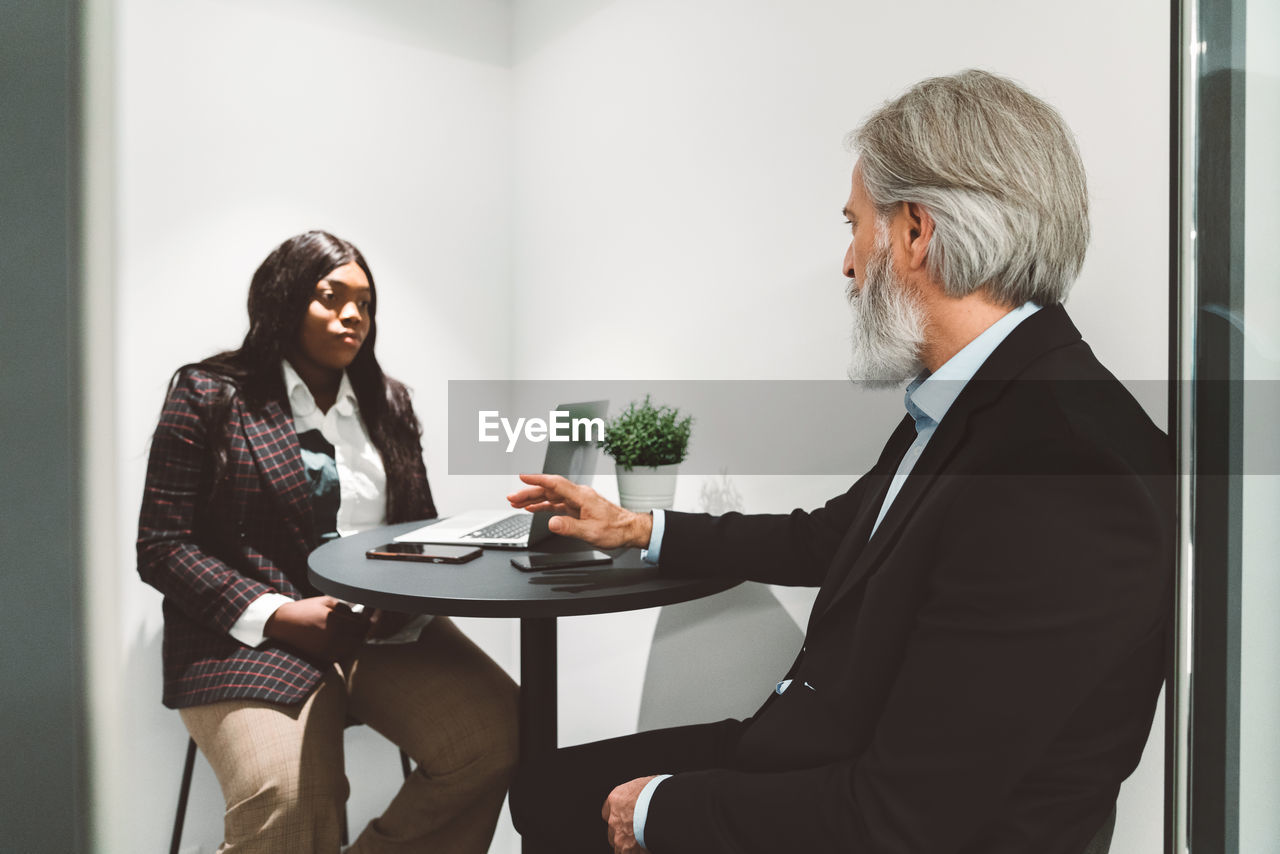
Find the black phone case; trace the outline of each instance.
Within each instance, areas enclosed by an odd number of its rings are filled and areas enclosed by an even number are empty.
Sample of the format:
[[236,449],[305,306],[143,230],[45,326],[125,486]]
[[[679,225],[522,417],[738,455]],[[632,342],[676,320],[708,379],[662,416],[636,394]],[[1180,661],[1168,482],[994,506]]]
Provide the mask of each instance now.
[[379,552],[371,550],[365,554],[368,559],[388,560],[399,560],[434,563],[439,564],[460,564],[469,562],[479,557],[483,550],[477,548],[474,553],[460,557],[446,557],[426,555],[401,554],[385,552]]
[[529,556],[511,557],[511,563],[514,567],[523,572],[535,572],[545,570],[589,566],[603,566],[612,562],[612,558],[605,559],[589,558],[565,561],[537,567],[533,567],[519,563],[522,558],[527,560]]

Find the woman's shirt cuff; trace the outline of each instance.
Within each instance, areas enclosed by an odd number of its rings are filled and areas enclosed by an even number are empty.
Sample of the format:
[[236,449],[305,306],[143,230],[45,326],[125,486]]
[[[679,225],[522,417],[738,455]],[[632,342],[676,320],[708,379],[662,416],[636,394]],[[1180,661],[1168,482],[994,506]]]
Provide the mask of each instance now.
[[266,623],[279,606],[295,601],[289,597],[278,593],[264,593],[248,605],[240,617],[230,629],[229,634],[239,642],[250,647],[260,646],[266,639],[264,632]]

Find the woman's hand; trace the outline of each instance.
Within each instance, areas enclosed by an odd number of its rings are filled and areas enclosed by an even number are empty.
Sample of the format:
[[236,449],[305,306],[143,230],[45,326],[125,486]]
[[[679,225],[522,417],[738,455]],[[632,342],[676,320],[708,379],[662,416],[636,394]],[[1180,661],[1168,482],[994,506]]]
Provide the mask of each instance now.
[[330,596],[318,596],[291,602],[280,606],[268,619],[264,628],[265,636],[289,645],[313,658],[331,662],[350,656],[356,652],[369,630],[369,618],[353,613],[347,605]]
[[522,474],[519,479],[532,486],[507,496],[512,507],[525,509],[532,512],[548,510],[560,514],[549,520],[549,529],[555,534],[577,538],[601,548],[613,548],[621,546],[648,547],[652,530],[652,516],[626,510],[604,499],[589,487],[578,485],[558,475]]

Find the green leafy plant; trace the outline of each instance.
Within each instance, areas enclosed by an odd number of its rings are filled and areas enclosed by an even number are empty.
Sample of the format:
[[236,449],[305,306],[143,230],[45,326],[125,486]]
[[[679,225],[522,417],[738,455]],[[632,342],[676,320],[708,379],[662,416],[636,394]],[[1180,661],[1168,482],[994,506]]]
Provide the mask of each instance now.
[[690,415],[681,419],[679,410],[668,406],[654,406],[647,395],[642,402],[632,401],[625,410],[612,419],[606,426],[602,447],[621,467],[628,468],[668,465],[682,462],[686,457],[693,419]]

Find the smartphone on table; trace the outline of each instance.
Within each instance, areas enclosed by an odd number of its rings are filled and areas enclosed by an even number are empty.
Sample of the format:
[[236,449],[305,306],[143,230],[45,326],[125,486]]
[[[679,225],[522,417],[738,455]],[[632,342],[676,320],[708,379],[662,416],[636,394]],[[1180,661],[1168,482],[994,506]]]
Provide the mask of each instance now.
[[511,562],[517,569],[528,572],[549,569],[575,567],[608,564],[612,562],[612,557],[600,551],[592,550],[588,551],[561,553],[531,553],[512,557]]
[[477,547],[408,542],[392,542],[366,551],[366,557],[372,559],[405,560],[457,564],[464,563],[474,559],[482,553],[482,549]]

